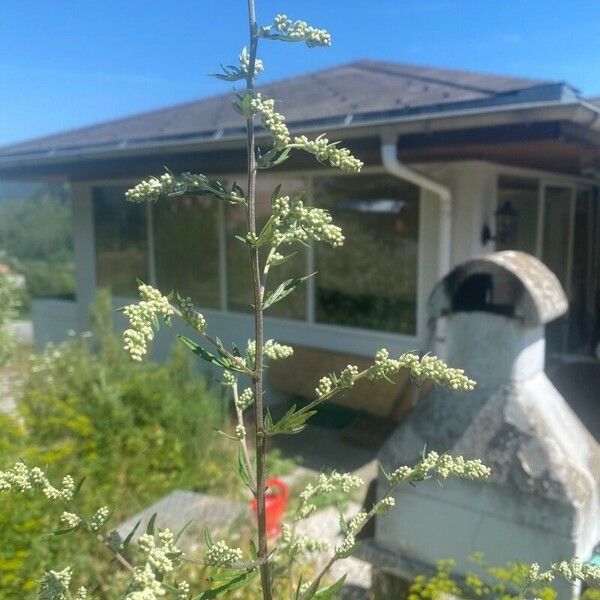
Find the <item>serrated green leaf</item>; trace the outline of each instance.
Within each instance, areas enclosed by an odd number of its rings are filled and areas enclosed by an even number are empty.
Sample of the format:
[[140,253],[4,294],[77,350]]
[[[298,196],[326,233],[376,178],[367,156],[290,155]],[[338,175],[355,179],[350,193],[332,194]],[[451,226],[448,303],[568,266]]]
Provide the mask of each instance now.
[[247,92],[243,97],[241,102],[241,106],[243,115],[250,119],[254,114],[251,104],[253,98],[253,94],[251,92]]
[[78,482],[75,486],[72,496],[74,499],[80,491],[86,479],[86,476],[83,476]]
[[122,548],[125,549],[127,548],[134,536],[137,530],[141,524],[141,520],[139,520],[126,537],[122,544]]
[[275,203],[274,202],[279,196],[282,185],[281,183],[277,185],[272,193],[271,198],[271,204]]
[[222,584],[203,592],[192,599],[193,600],[211,600],[220,596],[226,593],[234,591],[242,588],[249,584],[256,576],[258,572],[255,570],[251,571],[246,571],[242,572],[236,571],[229,573],[230,578]]
[[313,274],[297,278],[288,279],[283,282],[274,290],[268,293],[263,303],[263,310],[285,298],[290,294],[305,281],[315,274]]
[[267,221],[267,222],[259,234],[254,245],[258,247],[262,246],[268,243],[272,240],[273,235],[277,221],[274,215],[271,215]]
[[227,433],[217,428],[213,428],[214,431],[220,435],[227,438],[231,440],[237,441],[239,439],[238,438]]
[[81,528],[81,524],[76,525],[76,526],[60,530],[53,532],[53,536],[58,536],[68,534],[76,531]]
[[210,548],[214,545],[208,526],[205,526],[204,532],[204,536],[205,542],[208,548]]
[[244,372],[242,367],[226,356],[218,356],[213,354],[186,336],[182,335],[178,335],[179,340],[194,353],[207,362],[221,368],[238,372]]
[[191,519],[174,535],[174,540],[173,538],[174,543],[177,543],[183,534],[187,529],[194,521],[195,520]]
[[313,410],[304,412],[298,411],[296,413],[296,405],[294,404],[276,424],[266,425],[268,435],[289,434],[296,434],[303,430],[307,422],[317,411]]
[[155,524],[157,516],[157,513],[153,513],[148,522],[146,528],[146,533],[150,535],[154,535],[155,533]]
[[237,466],[235,470],[243,484],[250,489],[250,478],[241,448],[240,448],[238,452],[238,462]]
[[320,589],[314,594],[313,598],[316,600],[332,600],[337,597],[342,588],[344,584],[346,579],[346,575],[344,575],[338,580],[329,586]]

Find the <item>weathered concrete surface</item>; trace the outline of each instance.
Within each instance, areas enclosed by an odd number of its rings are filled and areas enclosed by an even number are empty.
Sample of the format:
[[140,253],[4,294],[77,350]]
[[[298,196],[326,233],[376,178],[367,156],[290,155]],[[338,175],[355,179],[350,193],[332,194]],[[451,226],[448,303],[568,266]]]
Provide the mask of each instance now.
[[153,514],[157,514],[155,523],[157,528],[167,528],[175,532],[179,530],[192,520],[195,531],[203,530],[206,525],[212,530],[223,530],[248,511],[247,505],[229,500],[190,491],[176,490],[146,508],[118,526],[117,530],[122,537],[127,536],[139,520],[141,522],[136,533],[135,539],[146,531],[146,526]]
[[565,313],[568,308],[568,301],[560,283],[555,275],[538,259],[524,252],[510,250],[494,253],[470,260],[458,266],[439,283],[431,294],[428,304],[428,313],[431,318],[437,318],[452,312],[452,302],[462,284],[474,275],[481,274],[490,275],[494,281],[495,303],[504,305],[509,304],[514,305],[514,316],[522,320],[527,325],[533,326],[548,323]]
[[[424,448],[482,460],[493,469],[490,482],[448,481],[443,488],[431,480],[396,492],[396,509],[387,517],[377,520],[374,544],[385,555],[398,557],[399,571],[411,564],[433,565],[439,558],[456,558],[459,572],[467,569],[466,557],[474,551],[483,551],[489,564],[501,565],[515,559],[544,565],[576,556],[587,558],[600,538],[600,448],[543,372],[545,347],[543,324],[562,312],[564,295],[554,276],[529,256],[505,252],[460,266],[436,287],[430,305],[435,315],[447,315],[447,361],[462,368],[479,383],[474,392],[465,394],[437,388],[409,414],[378,455],[386,471],[418,460]],[[469,298],[462,306],[451,293],[461,294],[469,272],[487,285],[481,305],[468,308]],[[559,597],[569,598],[572,590],[564,585]],[[383,493],[387,483],[380,476],[379,493]],[[476,299],[481,289],[473,288]]]

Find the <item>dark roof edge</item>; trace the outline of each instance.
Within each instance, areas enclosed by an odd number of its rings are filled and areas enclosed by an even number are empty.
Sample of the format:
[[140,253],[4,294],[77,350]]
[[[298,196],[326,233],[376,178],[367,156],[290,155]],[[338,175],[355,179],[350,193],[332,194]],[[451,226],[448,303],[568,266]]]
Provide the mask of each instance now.
[[[366,118],[348,121],[347,117],[337,117],[326,122],[291,124],[290,129],[295,132],[314,133],[329,125],[329,133],[344,131],[345,137],[356,138],[371,130],[376,136],[382,128],[394,128],[398,134],[417,133],[472,127],[541,121],[568,121],[600,131],[600,106],[581,100],[571,101],[555,100],[551,101],[463,108],[455,110],[391,115],[387,113],[375,113]],[[65,151],[45,152],[30,154],[0,156],[0,173],[18,167],[41,164],[69,163],[108,157],[131,157],[157,150],[175,152],[196,149],[200,146],[208,149],[216,147],[238,147],[245,138],[245,131],[240,128],[235,130],[196,135],[192,134],[174,138],[145,140],[135,144],[123,143],[76,148]]]

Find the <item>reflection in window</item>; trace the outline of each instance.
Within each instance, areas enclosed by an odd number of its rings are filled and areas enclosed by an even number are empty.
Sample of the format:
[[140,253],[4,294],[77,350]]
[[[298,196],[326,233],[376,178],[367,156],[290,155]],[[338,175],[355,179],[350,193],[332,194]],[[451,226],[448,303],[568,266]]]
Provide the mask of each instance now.
[[558,278],[563,288],[567,289],[567,267],[569,248],[569,238],[571,203],[571,189],[553,186],[547,186],[545,192],[543,247],[542,260]]
[[93,197],[95,234],[97,286],[109,288],[116,296],[137,296],[137,278],[148,281],[148,260],[146,220],[146,205],[133,204],[125,200],[126,187],[106,186],[94,188]]
[[498,181],[497,198],[497,207],[503,207],[507,201],[516,212],[517,216],[514,229],[506,239],[496,241],[496,250],[503,250],[511,249],[523,251],[535,255],[536,249],[538,218],[538,180],[507,176],[500,176]]
[[153,206],[153,214],[157,284],[165,293],[175,288],[185,296],[189,296],[196,305],[211,308],[220,308],[219,285],[219,219],[217,201],[209,197],[182,196],[184,197],[163,198]]
[[[249,265],[248,248],[234,236],[244,236],[246,229],[246,216],[244,207],[230,205],[227,209],[227,258],[228,310],[250,312],[253,301]],[[259,232],[266,222],[271,212],[271,196],[278,183],[282,182],[281,195],[292,196],[301,192],[306,188],[305,180],[299,179],[271,177],[263,175],[257,179],[256,202],[257,228]],[[306,255],[302,246],[283,247],[278,251],[285,255],[296,252],[293,258],[279,266],[272,268],[269,277],[268,289],[272,289],[283,280],[306,275]],[[266,315],[292,319],[306,319],[306,285],[299,287],[296,291],[283,300],[275,304],[267,310]]]
[[317,278],[316,320],[321,323],[342,325],[415,335],[416,331],[419,191],[417,187],[387,175],[363,175],[317,178],[314,184],[315,205],[331,210],[335,223],[341,226],[346,239],[343,247],[334,250],[320,243],[315,246]]

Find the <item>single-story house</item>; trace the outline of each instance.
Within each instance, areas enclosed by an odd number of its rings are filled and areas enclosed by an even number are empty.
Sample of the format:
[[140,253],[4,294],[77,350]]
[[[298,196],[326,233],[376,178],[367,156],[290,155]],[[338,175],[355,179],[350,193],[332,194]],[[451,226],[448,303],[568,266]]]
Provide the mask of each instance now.
[[[392,352],[430,348],[433,335],[427,314],[427,299],[436,282],[458,262],[497,249],[519,249],[540,257],[557,275],[570,299],[570,313],[548,330],[548,356],[594,353],[599,337],[600,206],[597,193],[600,171],[600,99],[585,98],[568,83],[414,66],[390,62],[363,60],[263,85],[262,96],[277,98],[292,132],[310,135],[326,131],[329,139],[340,139],[366,164],[360,175],[349,175],[320,167],[300,153],[276,170],[260,173],[258,218],[266,214],[271,191],[279,181],[287,194],[306,188],[310,202],[329,208],[348,239],[341,250],[309,246],[284,266],[286,276],[314,273],[303,290],[275,308],[267,320],[267,335],[305,348],[305,358],[323,367],[332,356],[347,364],[346,355],[369,356],[382,345]],[[233,109],[230,93],[53,135],[0,148],[0,179],[67,181],[73,197],[76,274],[76,301],[46,300],[35,304],[35,328],[39,340],[55,339],[68,329],[85,330],[88,326],[88,309],[98,287],[110,287],[121,306],[136,297],[136,276],[166,291],[176,287],[197,301],[213,330],[224,339],[242,339],[251,335],[245,250],[235,238],[244,224],[238,211],[210,199],[184,197],[142,206],[124,202],[123,191],[149,175],[160,175],[164,170],[202,172],[229,182],[242,181],[245,164],[245,133],[243,120]],[[305,375],[292,376],[302,388]]]

